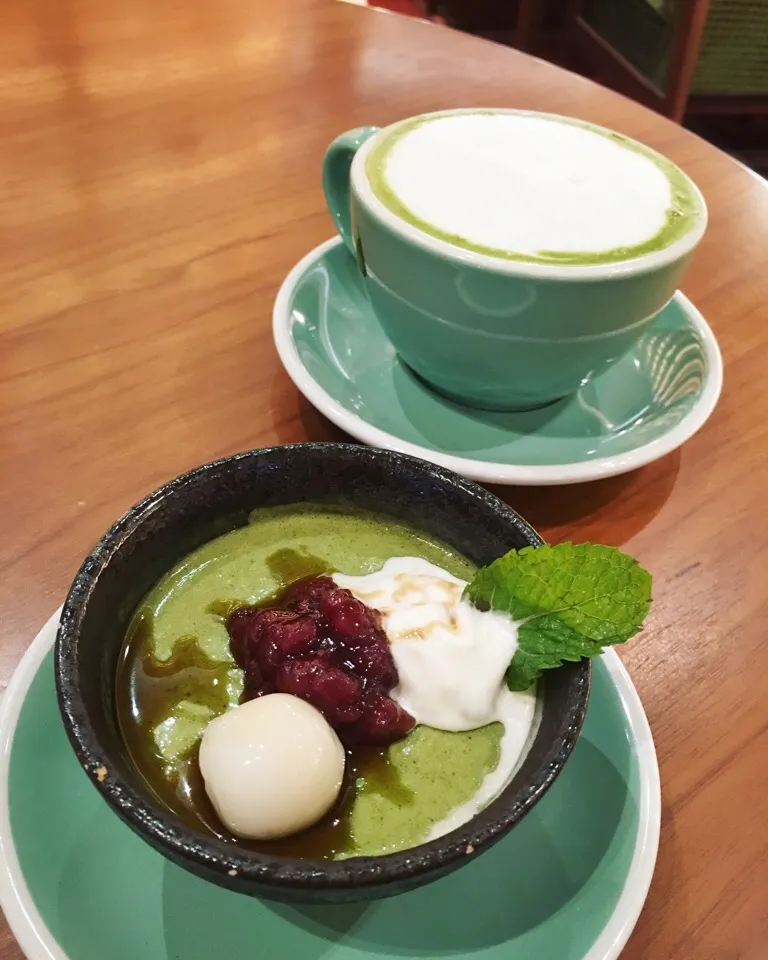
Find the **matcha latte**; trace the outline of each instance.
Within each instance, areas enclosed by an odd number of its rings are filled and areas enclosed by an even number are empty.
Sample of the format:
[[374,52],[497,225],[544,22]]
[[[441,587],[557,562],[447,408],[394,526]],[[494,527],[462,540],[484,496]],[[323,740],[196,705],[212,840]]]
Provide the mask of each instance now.
[[383,129],[365,127],[343,133],[327,148],[322,178],[330,213],[359,270],[370,306],[401,362],[440,395],[461,404],[485,410],[526,410],[541,407],[572,395],[611,366],[635,344],[674,295],[691,256],[707,226],[706,203],[694,183],[670,161],[645,146],[618,133],[564,116],[500,109],[446,111],[402,120]]
[[[274,610],[294,585],[338,577],[339,586],[364,599],[376,591],[376,607],[387,611],[386,585],[397,609],[387,634],[394,638],[403,600],[407,609],[409,585],[428,584],[427,631],[432,628],[434,592],[460,598],[460,584],[472,579],[475,568],[451,548],[387,517],[324,507],[303,506],[256,511],[248,525],[209,542],[183,560],[161,580],[140,605],[128,630],[116,687],[120,723],[135,764],[158,798],[191,827],[263,852],[318,859],[384,854],[419,844],[437,828],[452,829],[457,812],[463,822],[476,812],[473,802],[486,803],[502,789],[530,739],[535,723],[535,691],[504,694],[505,711],[490,712],[493,698],[481,690],[478,697],[482,710],[502,722],[453,723],[454,731],[418,722],[400,740],[382,745],[344,741],[346,760],[341,788],[327,813],[306,829],[275,839],[247,839],[227,828],[211,800],[204,753],[206,731],[252,706],[257,711],[276,697],[259,695],[245,705],[254,667],[237,665],[235,620],[244,611]],[[442,723],[443,703],[421,703],[409,679],[424,676],[417,661],[429,644],[413,619],[401,639],[400,680],[415,718],[436,710],[437,723]],[[501,678],[512,653],[501,640],[497,670]],[[390,578],[380,578],[388,564],[400,563]]]
[[375,141],[365,160],[365,172],[376,200],[402,221],[433,237],[474,252],[514,261],[561,265],[598,265],[633,259],[668,248],[700,224],[704,211],[696,186],[672,163],[652,150],[617,133],[579,121],[542,114],[484,111],[460,111],[419,117],[391,126]]

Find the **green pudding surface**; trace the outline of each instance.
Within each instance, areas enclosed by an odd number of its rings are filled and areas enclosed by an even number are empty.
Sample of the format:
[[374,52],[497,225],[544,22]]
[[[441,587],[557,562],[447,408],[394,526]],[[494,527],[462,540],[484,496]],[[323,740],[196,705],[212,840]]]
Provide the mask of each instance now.
[[[237,843],[217,818],[207,798],[197,764],[197,746],[208,721],[239,703],[243,676],[230,655],[225,617],[239,606],[263,603],[298,578],[327,571],[358,575],[375,572],[392,556],[418,556],[468,580],[475,568],[456,551],[398,521],[382,516],[320,506],[305,505],[254,511],[247,525],[205,544],[176,565],[148,594],[137,610],[128,631],[117,683],[118,715],[135,764],[160,800],[190,825]],[[475,795],[483,779],[498,763],[502,725],[493,724],[471,732],[451,733],[420,726],[389,748],[355,748],[347,756],[347,781],[335,809],[317,825],[286,840],[246,843],[253,848],[282,855],[329,859],[393,852],[420,843],[432,825]]]

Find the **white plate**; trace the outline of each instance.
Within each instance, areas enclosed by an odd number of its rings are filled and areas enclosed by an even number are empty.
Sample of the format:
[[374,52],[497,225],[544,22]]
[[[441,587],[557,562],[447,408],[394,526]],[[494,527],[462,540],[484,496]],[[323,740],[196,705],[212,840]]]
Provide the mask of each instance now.
[[[609,649],[602,658],[617,692],[634,743],[639,772],[637,837],[625,884],[610,920],[582,960],[615,960],[625,945],[638,919],[649,888],[658,849],[661,810],[659,773],[651,731],[637,693],[617,654]],[[42,919],[24,880],[11,831],[8,804],[8,782],[11,747],[20,712],[30,686],[55,639],[59,615],[58,611],[43,628],[31,645],[19,665],[0,704],[0,902],[13,932],[29,960],[80,960],[65,953]],[[174,955],[169,960],[185,960],[184,956]],[[235,894],[218,891],[226,897],[239,897]],[[530,960],[554,960],[536,957]]]

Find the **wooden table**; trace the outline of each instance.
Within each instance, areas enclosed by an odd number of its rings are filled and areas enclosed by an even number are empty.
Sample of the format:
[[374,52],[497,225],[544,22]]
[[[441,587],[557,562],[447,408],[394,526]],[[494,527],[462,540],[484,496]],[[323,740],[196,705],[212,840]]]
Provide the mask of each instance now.
[[[116,515],[161,482],[197,464],[237,450],[297,440],[342,437],[301,399],[278,363],[270,336],[271,306],[281,279],[296,260],[333,231],[320,190],[319,166],[326,143],[345,128],[450,106],[501,105],[565,112],[630,133],[668,154],[696,179],[710,202],[711,228],[684,286],[719,336],[726,363],[725,392],[713,419],[682,451],[630,476],[574,488],[503,490],[502,495],[550,538],[588,538],[625,547],[656,574],[655,605],[648,629],[622,652],[645,702],[660,756],[664,802],[660,857],[647,905],[624,956],[629,960],[764,960],[768,954],[768,586],[768,387],[768,269],[768,189],[763,181],[693,135],[634,104],[543,62],[434,26],[327,0],[109,0],[4,0],[0,37],[0,170],[0,468],[3,495],[0,546],[0,687],[4,685],[28,643],[60,601],[85,552]],[[0,930],[0,959],[18,960],[20,953],[5,925]]]

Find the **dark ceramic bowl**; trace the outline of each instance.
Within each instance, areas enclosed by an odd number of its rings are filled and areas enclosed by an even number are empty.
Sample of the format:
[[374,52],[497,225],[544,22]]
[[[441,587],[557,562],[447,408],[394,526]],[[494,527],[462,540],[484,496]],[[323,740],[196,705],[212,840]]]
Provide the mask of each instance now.
[[55,668],[59,702],[65,728],[79,760],[103,797],[129,826],[163,855],[204,878],[246,894],[297,902],[338,902],[374,899],[405,891],[445,875],[488,849],[524,817],[556,779],[576,743],[589,695],[590,669],[588,660],[548,672],[540,684],[541,722],[526,759],[502,794],[467,824],[441,838],[395,854],[354,858],[336,862],[289,859],[256,853],[192,830],[156,801],[131,762],[117,723],[114,691],[117,662],[129,620],[145,593],[179,560],[205,542],[245,523],[253,507],[308,501],[342,501],[401,519],[452,546],[478,565],[487,564],[510,549],[541,544],[541,539],[514,511],[482,488],[438,467],[410,457],[360,446],[335,444],[300,444],[250,452],[210,463],[168,483],[133,508],[106,533],[79,569],[64,606],[56,643]]

